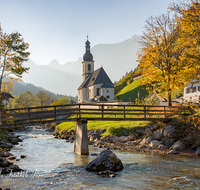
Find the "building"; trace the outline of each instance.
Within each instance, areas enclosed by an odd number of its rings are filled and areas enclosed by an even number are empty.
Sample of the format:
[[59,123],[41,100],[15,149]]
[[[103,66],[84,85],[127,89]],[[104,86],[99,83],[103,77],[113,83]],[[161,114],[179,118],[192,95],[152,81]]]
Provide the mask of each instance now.
[[5,92],[1,92],[0,95],[2,102],[5,106],[9,106],[9,100],[10,98],[14,99],[14,97],[9,93]]
[[190,85],[192,84],[187,84],[185,88],[184,89],[184,95],[183,99],[189,101],[187,102],[199,103],[200,99],[200,82],[195,84]]
[[115,100],[114,99],[114,85],[103,68],[102,66],[98,69],[94,71],[94,63],[93,56],[90,51],[90,43],[88,40],[88,36],[85,44],[86,50],[85,54],[83,55],[82,70],[82,83],[78,89],[78,103],[87,102],[109,101]]

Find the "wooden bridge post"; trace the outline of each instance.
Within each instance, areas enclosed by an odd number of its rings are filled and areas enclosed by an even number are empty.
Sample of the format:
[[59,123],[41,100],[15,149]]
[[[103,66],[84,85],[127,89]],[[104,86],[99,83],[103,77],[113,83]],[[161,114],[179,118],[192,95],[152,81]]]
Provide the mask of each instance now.
[[56,106],[54,106],[54,120],[56,120]]
[[102,105],[102,118],[104,118],[104,105]]
[[28,108],[27,121],[28,122],[29,122],[30,114],[30,108]]
[[84,155],[88,155],[89,153],[88,141],[87,130],[87,120],[80,120],[80,119],[76,121],[76,135],[74,147],[74,152],[78,154]]
[[126,117],[126,112],[125,108],[126,109],[124,104],[123,108],[124,112],[123,110],[124,114],[123,118],[125,119]]
[[166,118],[166,107],[164,107],[164,118]]
[[144,106],[144,117],[146,120],[146,106]]

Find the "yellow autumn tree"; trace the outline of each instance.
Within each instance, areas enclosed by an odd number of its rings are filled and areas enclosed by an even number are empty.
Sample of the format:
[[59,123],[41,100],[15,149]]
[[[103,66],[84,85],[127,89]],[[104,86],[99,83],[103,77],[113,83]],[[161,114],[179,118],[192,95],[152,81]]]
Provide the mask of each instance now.
[[178,3],[173,3],[170,8],[174,11],[180,15],[178,18],[180,25],[181,31],[180,29],[179,37],[177,41],[177,46],[185,47],[184,48],[184,50],[181,55],[181,59],[182,65],[183,65],[188,68],[182,77],[187,78],[188,82],[192,83],[196,83],[199,81],[200,69],[200,16],[200,0],[190,0],[188,1],[183,1],[182,3],[176,4]]
[[0,93],[2,92],[2,88],[3,80],[4,77],[10,77],[10,79],[14,79],[14,75],[16,79],[20,79],[21,78],[23,73],[25,73],[30,69],[22,64],[27,61],[30,54],[31,53],[27,51],[29,47],[29,44],[24,42],[24,39],[23,39],[21,34],[17,32],[14,32],[10,34],[5,33],[2,29],[0,24]]
[[172,91],[178,89],[183,88],[185,82],[180,76],[184,73],[186,68],[182,68],[182,66],[180,63],[180,58],[183,51],[183,46],[177,46],[177,40],[179,36],[180,28],[179,24],[175,15],[170,15],[170,13],[166,13],[168,14],[163,14],[159,16],[151,17],[146,21],[141,41],[142,49],[138,55],[139,66],[141,67],[144,78],[142,83],[152,88],[153,92],[162,93],[168,98],[168,105],[171,106],[171,99]]
[[8,92],[6,93],[12,94],[14,89],[13,90],[14,84],[15,81],[13,80],[3,80],[2,83],[2,92]]

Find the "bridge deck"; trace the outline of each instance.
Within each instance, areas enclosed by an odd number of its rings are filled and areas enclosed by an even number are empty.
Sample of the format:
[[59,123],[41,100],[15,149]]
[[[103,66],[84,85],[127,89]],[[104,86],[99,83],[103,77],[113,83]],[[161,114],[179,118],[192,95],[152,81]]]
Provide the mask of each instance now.
[[62,105],[52,106],[34,107],[14,109],[0,110],[1,115],[0,122],[2,122],[0,128],[8,128],[24,126],[36,125],[50,123],[57,123],[73,121],[80,120],[86,120],[97,121],[95,120],[104,121],[168,121],[174,117],[183,115],[191,111],[189,107],[181,106],[166,106],[128,105],[122,105],[104,104],[97,103],[93,104],[76,104]]

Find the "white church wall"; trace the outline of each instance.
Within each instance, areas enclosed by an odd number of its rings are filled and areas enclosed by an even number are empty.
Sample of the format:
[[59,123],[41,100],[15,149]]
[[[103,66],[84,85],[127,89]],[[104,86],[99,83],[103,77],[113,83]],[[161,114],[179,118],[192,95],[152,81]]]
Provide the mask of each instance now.
[[102,94],[106,99],[110,101],[110,100],[114,100],[114,88],[102,88],[101,91],[102,89]]
[[[100,87],[102,86],[102,82],[101,84],[95,84],[93,90],[94,88],[94,96],[98,96],[100,95],[101,97],[102,93]],[[97,89],[99,89],[99,95],[97,93]]]

